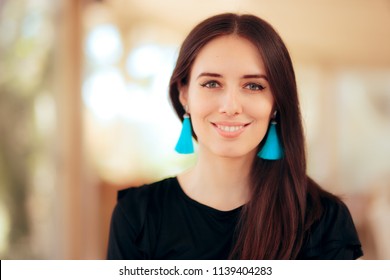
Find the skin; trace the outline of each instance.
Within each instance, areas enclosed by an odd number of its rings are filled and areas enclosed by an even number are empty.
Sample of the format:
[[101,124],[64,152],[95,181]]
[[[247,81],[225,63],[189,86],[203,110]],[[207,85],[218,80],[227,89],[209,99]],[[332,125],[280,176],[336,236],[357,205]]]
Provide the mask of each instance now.
[[184,191],[191,198],[203,204],[222,211],[232,210],[246,203],[249,199],[249,172],[257,151],[257,147],[266,133],[273,112],[274,100],[266,75],[265,67],[261,56],[256,47],[247,39],[234,35],[219,37],[211,41],[202,48],[194,62],[191,69],[189,83],[185,86],[180,86],[180,101],[190,114],[193,127],[198,139],[198,160],[194,167],[182,174],[178,175],[178,179]]

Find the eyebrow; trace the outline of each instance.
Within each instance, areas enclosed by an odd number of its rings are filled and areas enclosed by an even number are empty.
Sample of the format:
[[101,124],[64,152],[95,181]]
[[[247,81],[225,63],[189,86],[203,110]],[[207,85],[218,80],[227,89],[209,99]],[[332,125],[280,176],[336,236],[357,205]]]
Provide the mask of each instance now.
[[206,77],[204,76],[209,77],[222,77],[222,75],[215,73],[206,72],[202,72],[202,73],[198,75],[197,79],[199,79],[201,77]]
[[[262,74],[249,74],[241,77],[243,79],[247,79],[260,78],[264,79],[268,81],[268,79],[266,75]],[[203,72],[202,73],[198,75],[197,79],[199,79],[201,77],[215,77],[220,78],[224,76],[222,75],[217,73]]]
[[262,74],[253,74],[251,75],[245,75],[241,78],[248,79],[257,78],[261,78],[267,80],[268,82],[268,79],[266,75]]

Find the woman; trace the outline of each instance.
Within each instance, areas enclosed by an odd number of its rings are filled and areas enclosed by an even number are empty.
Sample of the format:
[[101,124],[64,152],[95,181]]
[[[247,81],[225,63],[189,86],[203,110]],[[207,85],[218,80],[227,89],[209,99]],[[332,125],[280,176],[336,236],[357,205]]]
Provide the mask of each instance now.
[[221,14],[207,19],[196,26],[187,37],[182,45],[170,83],[170,98],[179,117],[184,120],[182,133],[176,150],[184,153],[191,152],[191,126],[194,138],[198,140],[198,158],[194,167],[178,176],[138,188],[128,189],[118,202],[112,217],[108,253],[108,259],[353,259],[362,256],[361,246],[352,219],[346,206],[336,197],[324,191],[306,175],[306,163],[303,132],[294,72],[288,52],[280,37],[268,23],[252,15]]

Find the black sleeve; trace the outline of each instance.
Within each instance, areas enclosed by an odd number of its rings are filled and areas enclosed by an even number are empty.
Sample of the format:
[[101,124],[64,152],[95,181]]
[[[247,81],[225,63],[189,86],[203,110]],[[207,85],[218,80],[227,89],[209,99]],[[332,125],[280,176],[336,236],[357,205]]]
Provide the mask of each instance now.
[[141,259],[142,257],[141,253],[137,249],[134,243],[136,233],[129,220],[126,216],[120,204],[117,204],[113,211],[110,228],[108,248],[107,259],[115,260],[132,259]]
[[113,211],[110,227],[108,244],[107,259],[115,260],[146,259],[145,251],[140,244],[139,238],[142,233],[145,221],[145,214],[147,210],[147,193],[136,188],[130,188],[124,197],[118,197],[119,199]]
[[324,212],[320,220],[313,225],[307,234],[305,243],[299,257],[301,259],[339,260],[352,260],[361,257],[363,254],[357,232],[349,211],[345,204],[340,201],[334,201],[329,199],[324,202]]

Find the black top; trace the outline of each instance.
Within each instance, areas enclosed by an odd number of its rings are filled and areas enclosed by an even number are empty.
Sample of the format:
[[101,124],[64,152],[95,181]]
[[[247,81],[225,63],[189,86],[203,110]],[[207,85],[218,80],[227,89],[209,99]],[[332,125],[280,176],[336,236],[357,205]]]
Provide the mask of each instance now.
[[[232,246],[235,227],[242,207],[229,211],[221,211],[202,204],[192,199],[185,194],[176,178],[169,178],[162,181],[136,188],[130,188],[120,192],[118,196],[118,201],[113,213],[111,223],[108,250],[108,259],[227,259]],[[327,198],[324,202],[324,212],[320,220],[313,224],[298,256],[299,259],[355,259],[362,256],[361,245],[350,214],[347,208],[343,203]]]

